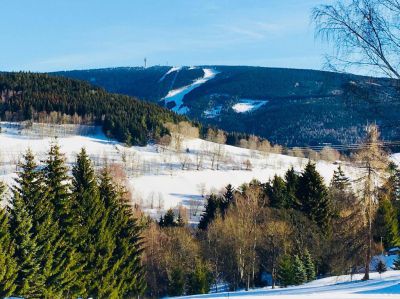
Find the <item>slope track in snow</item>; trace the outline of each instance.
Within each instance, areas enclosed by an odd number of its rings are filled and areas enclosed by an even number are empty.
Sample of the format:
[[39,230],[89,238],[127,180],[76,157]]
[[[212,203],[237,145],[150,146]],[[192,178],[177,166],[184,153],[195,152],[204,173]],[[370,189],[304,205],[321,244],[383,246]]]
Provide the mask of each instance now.
[[203,84],[209,80],[213,79],[218,73],[215,69],[204,68],[203,70],[204,74],[202,78],[196,79],[192,84],[176,89],[169,91],[167,95],[162,99],[165,103],[166,107],[170,103],[174,102],[175,106],[171,110],[179,114],[185,114],[189,112],[189,108],[183,105],[183,100],[185,95],[189,93],[196,88]]

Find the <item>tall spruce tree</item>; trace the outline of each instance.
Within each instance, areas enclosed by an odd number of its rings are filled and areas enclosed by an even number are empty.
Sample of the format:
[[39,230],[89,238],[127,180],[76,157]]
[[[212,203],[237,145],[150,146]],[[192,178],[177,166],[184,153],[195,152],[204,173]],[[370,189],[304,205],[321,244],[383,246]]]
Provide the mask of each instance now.
[[82,149],[77,156],[76,162],[72,169],[72,204],[69,208],[76,223],[75,228],[77,231],[77,241],[78,251],[85,262],[83,267],[85,291],[84,295],[91,297],[103,297],[105,293],[110,294],[113,289],[113,285],[104,285],[103,279],[109,269],[110,260],[115,246],[112,241],[111,232],[107,225],[107,216],[103,202],[100,199],[100,195],[94,169],[85,149]]
[[302,261],[298,255],[295,255],[293,261],[293,281],[295,285],[299,285],[302,284],[307,281],[307,275],[306,270]]
[[[205,207],[205,211],[203,213],[199,222],[198,227],[200,229],[205,230],[207,229],[209,224],[214,220],[218,213],[220,213],[220,206],[221,200],[215,194],[211,194],[207,199],[207,203]],[[165,222],[165,218],[164,216],[164,220]]]
[[345,192],[349,190],[351,186],[351,184],[350,180],[345,174],[341,167],[341,165],[339,165],[337,170],[334,171],[333,176],[331,182],[331,188],[333,188],[337,190],[340,190]]
[[293,270],[292,259],[290,256],[286,254],[279,260],[277,273],[277,277],[280,285],[286,287],[290,285],[294,284],[294,274]]
[[297,210],[301,208],[301,204],[296,194],[298,186],[299,178],[299,176],[295,171],[293,167],[289,168],[291,169],[288,169],[285,175],[286,186],[287,200],[287,207],[290,208],[297,209]]
[[235,191],[232,185],[230,184],[228,184],[225,188],[225,192],[221,201],[220,207],[221,215],[224,216],[228,208],[234,201],[234,191]]
[[74,289],[79,288],[79,284],[76,280],[77,276],[76,262],[74,254],[74,249],[66,242],[65,237],[59,228],[58,220],[54,218],[54,207],[48,196],[48,191],[41,172],[37,170],[37,165],[34,160],[34,156],[29,149],[20,164],[21,169],[16,180],[17,184],[14,190],[14,194],[17,194],[24,204],[32,220],[32,236],[36,240],[37,248],[37,257],[40,264],[39,274],[43,281],[43,286],[41,290],[42,296],[46,298],[62,298],[67,295],[80,295]]
[[[8,214],[4,208],[0,207],[0,298],[6,297],[12,295],[16,288],[15,281],[17,277],[17,264],[14,255],[15,251],[13,242],[12,242],[10,234]],[[3,195],[5,191],[5,185],[0,181],[0,204],[3,200]]]
[[297,195],[302,205],[302,210],[311,220],[315,221],[317,225],[323,229],[325,233],[329,233],[331,216],[332,216],[330,198],[328,195],[327,189],[324,184],[323,179],[315,168],[315,164],[309,161],[302,175],[300,176],[298,184]]
[[376,241],[382,241],[385,249],[400,245],[399,226],[397,216],[397,212],[393,206],[392,202],[388,198],[384,198],[380,200],[374,223],[375,230],[374,235]]
[[50,148],[43,171],[44,179],[48,192],[48,197],[54,208],[54,217],[59,222],[61,230],[66,233],[71,242],[75,242],[76,240],[74,225],[75,225],[75,221],[71,212],[71,208],[72,204],[70,178],[68,175],[68,168],[66,165],[66,161],[65,156],[60,152],[60,147],[57,143],[53,143]]
[[285,208],[289,207],[287,192],[287,189],[285,181],[280,177],[276,175],[275,175],[272,181],[267,184],[266,187],[266,195],[268,196],[269,202],[271,207],[278,208]]
[[316,274],[315,265],[312,259],[311,255],[307,249],[305,251],[302,259],[306,274],[307,280],[307,281],[311,281],[315,279],[316,278]]
[[115,297],[110,294],[104,294],[109,298],[132,297],[142,295],[145,289],[144,271],[141,265],[142,239],[140,235],[141,229],[133,215],[132,207],[129,202],[125,197],[125,191],[113,183],[109,170],[106,168],[101,172],[100,188],[100,198],[105,207],[106,213],[108,220],[108,226],[112,234],[115,246],[110,263],[110,268],[102,282],[117,286],[114,293]]
[[43,289],[44,281],[43,277],[40,272],[40,260],[38,256],[38,251],[37,240],[32,231],[32,218],[27,209],[26,205],[17,192],[15,192],[9,206],[10,220],[10,228],[12,241],[15,245],[15,256],[18,267],[18,272],[15,283],[16,287],[15,294],[19,296],[28,298],[41,296],[41,290]]

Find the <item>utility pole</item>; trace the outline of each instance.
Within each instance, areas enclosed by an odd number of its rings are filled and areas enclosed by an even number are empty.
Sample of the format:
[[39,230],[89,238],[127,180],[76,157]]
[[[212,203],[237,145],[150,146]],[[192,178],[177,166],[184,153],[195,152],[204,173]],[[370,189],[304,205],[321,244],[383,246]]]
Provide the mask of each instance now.
[[147,68],[147,59],[145,56],[144,61],[144,68]]

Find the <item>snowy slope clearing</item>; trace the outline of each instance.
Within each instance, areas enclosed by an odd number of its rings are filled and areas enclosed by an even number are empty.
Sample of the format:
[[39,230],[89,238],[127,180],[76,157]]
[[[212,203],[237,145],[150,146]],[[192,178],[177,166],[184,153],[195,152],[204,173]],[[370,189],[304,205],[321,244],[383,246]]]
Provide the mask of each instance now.
[[252,112],[258,109],[267,103],[268,101],[255,100],[247,99],[240,99],[239,102],[232,106],[232,109],[237,113],[245,113]]
[[299,299],[369,299],[400,298],[400,271],[388,271],[380,275],[377,273],[371,273],[371,280],[361,282],[362,274],[357,274],[352,277],[348,275],[330,277],[316,280],[301,286],[290,287],[281,289],[262,288],[246,291],[230,292],[202,295],[196,295],[181,298],[228,298],[232,297],[237,298],[258,298]]
[[[102,133],[100,128],[96,127],[91,130],[86,130],[89,136],[77,136],[73,129],[70,137],[66,134],[70,125],[66,125],[57,127],[53,126],[50,136],[65,136],[58,138],[58,142],[66,155],[68,163],[72,164],[75,160],[75,156],[84,146],[98,169],[106,163],[117,164],[124,168],[128,178],[128,186],[133,195],[131,199],[150,215],[157,217],[167,209],[182,206],[186,207],[190,213],[189,222],[197,223],[205,201],[204,195],[220,191],[229,183],[236,187],[255,179],[265,183],[276,174],[283,175],[287,169],[293,166],[296,171],[302,171],[308,160],[303,158],[299,158],[277,154],[267,153],[225,145],[220,145],[199,139],[187,139],[183,141],[181,152],[177,152],[171,148],[163,148],[157,145],[149,145],[145,147],[132,147],[128,148],[117,142],[108,140]],[[1,123],[2,129],[0,136],[0,179],[12,184],[17,169],[16,164],[27,149],[31,148],[36,155],[38,161],[45,159],[50,143],[55,140],[48,137],[40,138],[41,127],[36,128],[36,133],[25,129],[21,130],[9,124]],[[328,184],[337,165],[320,160],[317,164],[317,168]],[[348,166],[344,165],[343,170],[350,176],[354,176],[357,171]],[[214,161],[214,168],[212,160],[219,146],[222,154],[218,161]]]
[[189,109],[188,107],[183,106],[183,100],[184,96],[196,88],[203,84],[209,80],[213,79],[218,73],[216,70],[212,69],[204,68],[203,70],[204,74],[203,77],[196,80],[191,84],[180,88],[169,91],[167,95],[162,99],[165,103],[166,107],[170,103],[174,103],[173,111],[179,114],[184,114],[188,113]]

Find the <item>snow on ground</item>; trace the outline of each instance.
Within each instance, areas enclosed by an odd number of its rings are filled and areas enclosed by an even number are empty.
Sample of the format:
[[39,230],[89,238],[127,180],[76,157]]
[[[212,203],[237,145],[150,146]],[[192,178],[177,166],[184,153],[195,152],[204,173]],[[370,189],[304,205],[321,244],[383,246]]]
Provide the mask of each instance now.
[[400,166],[400,153],[397,153],[392,155],[392,159],[396,164]]
[[361,281],[362,274],[353,275],[352,277],[349,275],[335,276],[316,280],[301,286],[297,286],[279,289],[261,288],[248,291],[229,292],[183,297],[181,298],[228,298],[232,297],[237,298],[263,298],[292,299],[371,299],[400,298],[400,271],[388,271],[380,275],[377,273],[371,273],[371,279],[367,281]]
[[205,118],[214,118],[220,115],[221,113],[222,108],[221,104],[210,109],[204,111],[203,113]]
[[168,75],[174,72],[178,72],[183,68],[181,67],[171,67],[159,80],[159,82],[162,82],[165,78]]
[[[101,131],[99,127],[93,129],[88,136],[80,136],[64,134],[66,125],[53,130],[54,135],[63,136],[56,139],[71,165],[75,160],[75,156],[84,146],[97,167],[101,167],[106,162],[119,164],[124,168],[128,178],[128,185],[132,192],[134,201],[142,206],[144,210],[154,217],[158,217],[162,212],[169,208],[186,207],[190,215],[189,221],[193,223],[197,221],[201,213],[204,203],[203,195],[222,190],[230,182],[235,188],[254,179],[265,183],[276,174],[283,175],[287,169],[293,166],[296,171],[301,171],[309,160],[277,154],[266,153],[225,145],[220,145],[199,139],[184,139],[180,153],[171,148],[162,148],[156,145],[149,145],[145,147],[132,147],[128,148],[117,142],[108,140]],[[0,179],[11,183],[17,169],[16,164],[27,149],[31,148],[39,161],[44,159],[51,143],[55,139],[50,137],[40,138],[27,129],[21,130],[11,124],[0,123],[3,128],[0,134]],[[317,164],[317,168],[328,184],[337,165],[320,160]],[[212,158],[219,149],[223,153],[212,168]],[[344,170],[348,176],[354,175],[355,171],[351,167],[344,165]],[[201,167],[197,170],[197,161],[201,161]],[[42,126],[34,126],[38,131]]]
[[240,99],[236,104],[232,106],[233,110],[237,113],[245,113],[254,111],[258,109],[262,106],[266,104],[268,101],[255,100],[249,99]]
[[216,70],[207,68],[202,69],[204,73],[203,77],[196,80],[191,84],[180,88],[169,91],[167,95],[160,100],[164,100],[166,105],[169,103],[174,102],[175,106],[171,109],[175,112],[179,114],[184,114],[188,113],[189,109],[188,107],[183,106],[183,100],[184,96],[196,88],[215,77],[218,73]]

